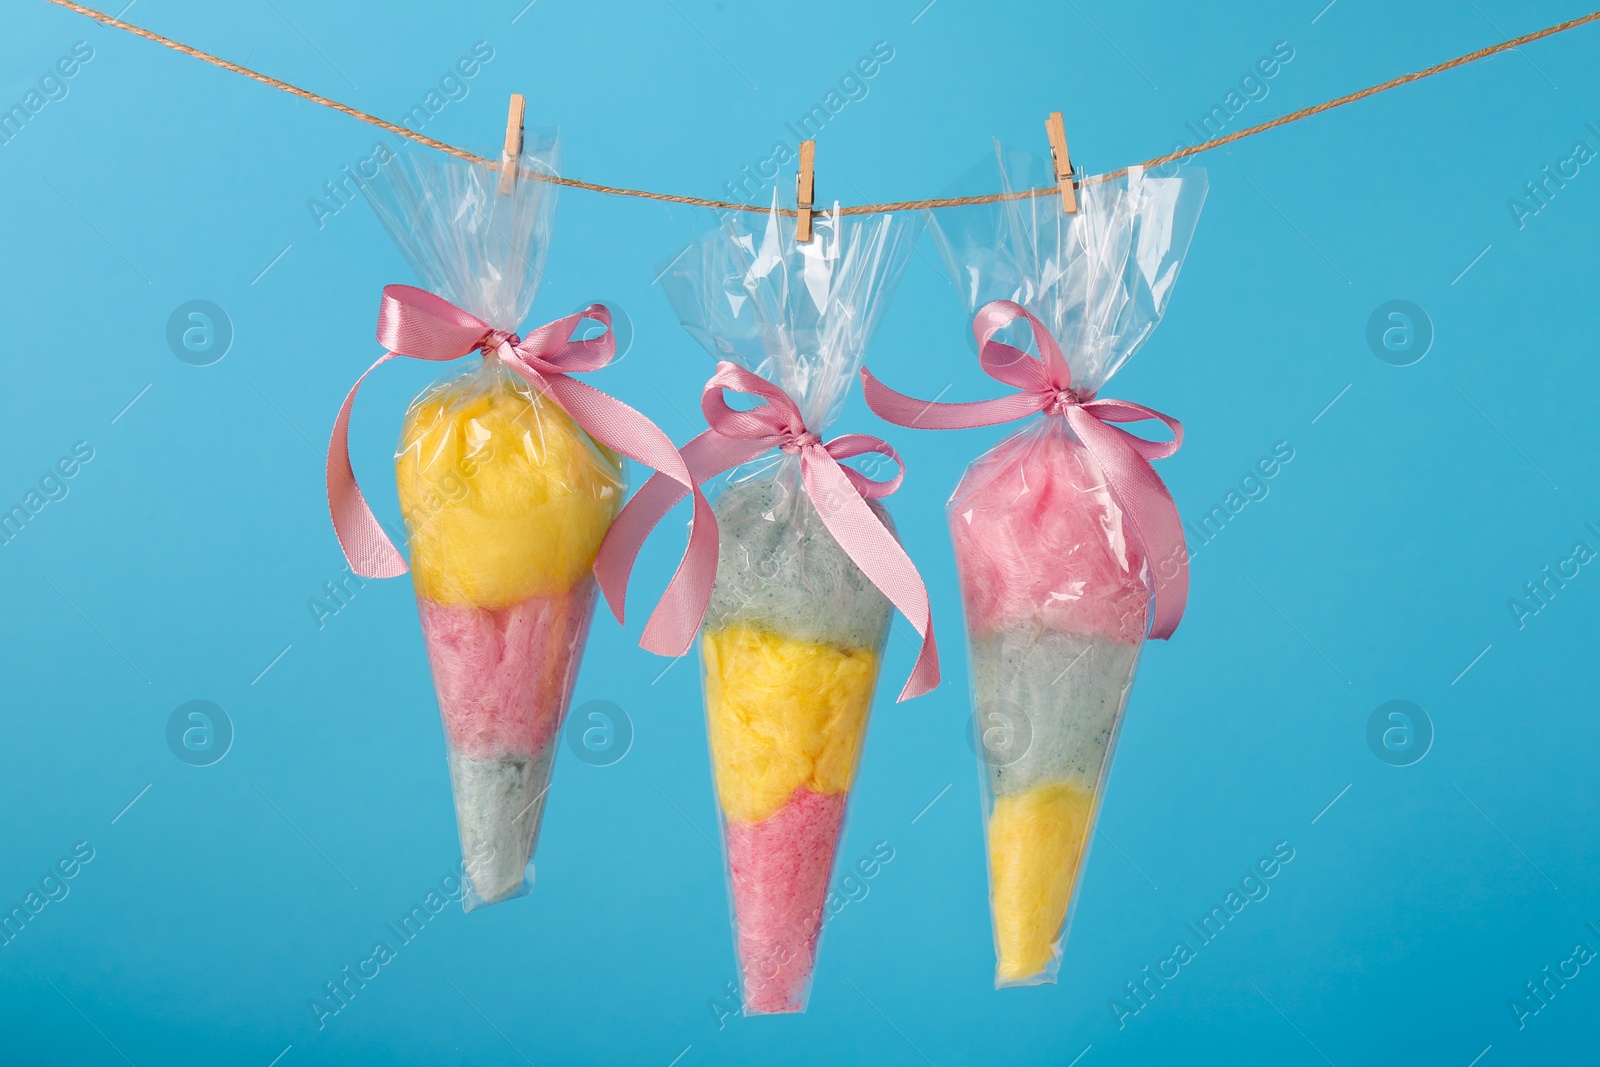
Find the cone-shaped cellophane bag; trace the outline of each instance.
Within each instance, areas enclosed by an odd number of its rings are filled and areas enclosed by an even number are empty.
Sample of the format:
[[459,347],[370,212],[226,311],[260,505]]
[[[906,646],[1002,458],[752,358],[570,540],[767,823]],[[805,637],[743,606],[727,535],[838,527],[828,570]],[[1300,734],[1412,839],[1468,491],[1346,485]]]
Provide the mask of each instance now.
[[[1060,413],[1046,411],[971,464],[947,506],[966,618],[987,842],[998,987],[1054,982],[1072,905],[1149,620],[1152,568],[1098,461]],[[1036,316],[1060,346],[1078,394],[1092,397],[1143,342],[1162,316],[1206,194],[1205,174],[1194,167],[1161,179],[1135,168],[1121,178],[1081,186],[1077,214],[1065,214],[1058,196],[1039,197],[933,213],[932,228],[953,280],[973,313],[993,300],[1012,300]],[[1050,164],[1026,154],[1001,149],[1001,179],[1007,191],[1054,184]],[[1033,344],[1023,328],[1011,343],[1022,350]],[[981,168],[992,184],[994,165]]]
[[[802,485],[798,457],[775,450],[733,471],[713,503],[720,530],[719,567],[701,638],[708,733],[725,845],[744,1008],[747,1015],[803,1011],[807,1002],[829,883],[888,633],[892,603],[859,569],[825,526]],[[812,242],[796,244],[793,221],[773,212],[753,234],[734,218],[684,251],[663,277],[663,285],[684,327],[718,359],[736,362],[782,387],[797,403],[806,428],[820,436],[841,411],[870,337],[911,249],[903,217],[817,218]],[[888,512],[875,500],[867,503],[892,534]]]
[[[395,457],[400,504],[407,528],[417,603],[444,727],[460,838],[470,889],[463,900],[468,909],[522,895],[537,839],[559,734],[585,643],[597,590],[590,567],[626,492],[621,459],[591,438],[560,407],[499,360],[486,355],[468,370],[431,385],[411,401]],[[557,186],[525,177],[503,189],[494,170],[442,156],[402,153],[364,188],[379,218],[425,287],[495,328],[510,333],[521,327],[531,309],[549,238]],[[553,133],[529,130],[520,164],[524,171],[555,172],[557,144]]]

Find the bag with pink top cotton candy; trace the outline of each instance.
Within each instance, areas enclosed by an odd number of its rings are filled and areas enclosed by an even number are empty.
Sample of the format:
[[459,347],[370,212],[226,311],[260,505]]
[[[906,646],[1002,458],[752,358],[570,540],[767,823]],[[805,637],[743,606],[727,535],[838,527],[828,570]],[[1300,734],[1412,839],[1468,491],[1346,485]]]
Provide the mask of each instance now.
[[[884,418],[912,427],[947,429],[998,424],[1033,415],[1023,427],[971,463],[947,505],[967,625],[976,742],[986,829],[998,987],[1054,982],[1076,892],[1143,640],[1168,637],[1182,612],[1187,588],[1187,558],[1176,508],[1149,462],[1176,451],[1182,426],[1151,409],[1096,394],[1151,334],[1165,307],[1195,227],[1207,188],[1203,171],[1158,179],[1136,167],[1120,178],[1080,185],[1077,214],[1066,214],[1056,194],[932,212],[930,227],[970,313],[984,371],[1017,392],[974,404],[934,404],[903,396],[864,373],[866,401]],[[1053,186],[1049,162],[996,146],[1005,191]],[[1119,427],[1149,418],[1167,423],[1174,441],[1146,441]],[[971,176],[992,189],[994,164],[984,164]]]

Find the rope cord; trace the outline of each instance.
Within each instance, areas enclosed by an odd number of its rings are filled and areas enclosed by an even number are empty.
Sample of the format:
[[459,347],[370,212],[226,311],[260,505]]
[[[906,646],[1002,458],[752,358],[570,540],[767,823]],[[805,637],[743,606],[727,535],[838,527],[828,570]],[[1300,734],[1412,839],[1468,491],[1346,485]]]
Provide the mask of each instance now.
[[[1600,10],[1517,37],[1283,116],[1154,158],[1136,166],[1150,169],[1181,160],[1519,47],[1600,20]],[[297,86],[224,59],[69,0],[45,1],[321,106],[326,107],[396,135],[472,163],[496,166],[496,162]],[[766,213],[771,209],[764,206],[607,185],[523,169],[519,170],[523,177],[568,187],[609,194],[719,209]],[[1051,186],[1004,193],[839,206],[839,215],[859,215],[986,204],[1056,195],[1059,189]],[[1076,180],[1076,185],[1095,184],[1127,175],[1133,166]],[[779,209],[782,214],[795,216],[795,209]]]

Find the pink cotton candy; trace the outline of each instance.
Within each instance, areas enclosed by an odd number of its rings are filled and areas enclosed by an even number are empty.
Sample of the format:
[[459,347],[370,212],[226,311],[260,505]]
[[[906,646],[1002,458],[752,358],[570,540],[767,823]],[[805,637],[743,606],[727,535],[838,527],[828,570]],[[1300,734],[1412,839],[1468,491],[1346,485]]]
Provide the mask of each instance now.
[[418,596],[419,613],[442,716],[451,745],[459,753],[475,759],[494,759],[510,756],[532,757],[550,742],[558,730],[570,697],[586,637],[596,590],[592,581],[584,581],[567,593],[555,596],[534,596],[500,609],[486,609],[465,605],[446,605]]
[[773,815],[756,823],[727,822],[725,840],[732,881],[746,1010],[751,1013],[781,1013],[802,1011],[824,916],[827,889],[847,794],[816,794],[802,787]]
[[1144,558],[1120,509],[1111,498],[1099,465],[1060,418],[1047,417],[1009,438],[970,465],[948,508],[969,629],[974,635],[1034,625],[1069,633],[1103,636],[1124,643],[1138,643],[1146,632],[1147,590],[1140,573]]

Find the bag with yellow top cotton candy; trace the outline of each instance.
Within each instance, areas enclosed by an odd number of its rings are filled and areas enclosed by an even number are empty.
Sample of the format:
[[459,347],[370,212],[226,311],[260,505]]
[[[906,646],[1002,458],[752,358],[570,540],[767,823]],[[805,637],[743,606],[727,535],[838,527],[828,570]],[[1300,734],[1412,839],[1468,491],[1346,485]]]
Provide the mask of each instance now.
[[[444,728],[462,855],[470,860],[466,909],[524,894],[549,787],[557,741],[579,667],[596,597],[591,565],[626,491],[621,458],[588,436],[558,404],[489,352],[472,367],[427,387],[408,407],[395,456],[395,470],[420,618]],[[545,255],[557,185],[525,179],[502,188],[495,171],[451,159],[402,153],[363,189],[380,219],[426,288],[498,330],[515,332],[529,315]],[[552,133],[528,131],[520,167],[554,174],[557,146]]]

